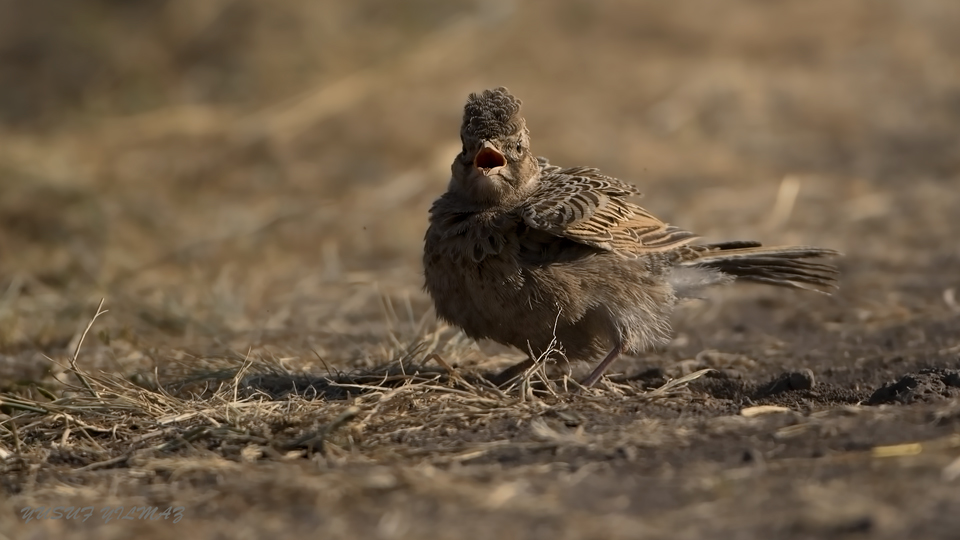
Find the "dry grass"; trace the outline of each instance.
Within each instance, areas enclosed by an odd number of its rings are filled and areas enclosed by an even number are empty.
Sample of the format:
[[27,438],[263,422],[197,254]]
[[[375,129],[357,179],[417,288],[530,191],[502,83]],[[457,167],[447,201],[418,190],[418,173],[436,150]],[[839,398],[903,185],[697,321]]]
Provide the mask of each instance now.
[[[199,472],[240,472],[239,465],[295,464],[304,460],[340,467],[356,464],[404,465],[415,469],[467,464],[494,454],[537,454],[565,448],[604,448],[604,442],[585,436],[582,426],[572,432],[567,426],[581,425],[583,409],[610,414],[629,396],[633,404],[690,395],[685,386],[711,370],[706,368],[646,391],[604,379],[602,389],[583,389],[565,374],[555,381],[548,377],[545,358],[558,352],[548,350],[533,368],[498,388],[483,378],[462,373],[436,353],[424,354],[424,341],[407,348],[386,367],[321,377],[292,373],[277,360],[249,354],[241,359],[207,359],[201,371],[194,365],[172,382],[137,377],[132,380],[108,372],[90,373],[76,365],[84,338],[104,311],[102,302],[82,334],[68,366],[61,366],[79,381],[77,385],[61,380],[60,397],[38,385],[18,394],[0,393],[0,406],[10,415],[1,420],[0,453],[3,475],[26,488],[17,508],[43,506],[48,499],[93,503],[79,488],[37,489],[49,473],[69,480],[63,486],[96,485],[106,470],[116,482],[143,485],[146,479],[168,478],[171,499],[182,503],[185,493],[175,488],[177,478]],[[493,424],[531,425],[528,437],[481,441],[451,436],[459,432],[469,432]],[[491,493],[453,484],[447,487],[484,508],[496,510],[517,494],[507,486]],[[124,504],[160,505],[153,494],[125,499]],[[437,478],[416,478],[416,473],[405,481],[437,483]],[[366,482],[397,482],[389,475]],[[432,361],[444,368],[440,371],[424,366]],[[36,520],[23,513],[21,520],[27,525]],[[118,516],[98,516],[105,525]]]
[[[80,339],[68,370],[83,384],[63,383],[60,397],[37,385],[38,397],[0,393],[0,405],[14,414],[0,424],[13,442],[14,453],[0,446],[9,474],[38,467],[51,457],[39,441],[54,441],[60,458],[80,465],[74,472],[124,466],[132,460],[143,461],[199,443],[229,458],[239,450],[241,459],[290,459],[307,457],[315,452],[372,461],[425,459],[434,464],[471,460],[497,448],[549,448],[550,444],[502,441],[474,444],[443,440],[442,433],[453,425],[468,430],[473,424],[495,421],[525,422],[546,415],[563,417],[572,393],[580,393],[578,401],[595,404],[608,413],[622,397],[634,397],[633,403],[683,395],[687,384],[712,370],[705,369],[677,378],[647,392],[605,379],[605,390],[584,389],[567,376],[551,381],[546,370],[547,351],[531,369],[498,387],[481,377],[465,377],[434,352],[424,357],[421,344],[407,349],[404,354],[382,368],[349,374],[305,376],[288,371],[278,362],[249,355],[241,360],[222,359],[173,382],[143,385],[143,379],[132,381],[111,373],[87,373],[75,363],[84,337],[104,310],[101,303]],[[398,434],[423,433],[414,447],[395,444]],[[443,373],[423,366],[432,359],[444,368]],[[106,446],[92,437],[109,434]],[[537,433],[553,433],[542,424],[537,424]],[[223,369],[211,370],[219,362]],[[423,446],[421,439],[435,444]]]

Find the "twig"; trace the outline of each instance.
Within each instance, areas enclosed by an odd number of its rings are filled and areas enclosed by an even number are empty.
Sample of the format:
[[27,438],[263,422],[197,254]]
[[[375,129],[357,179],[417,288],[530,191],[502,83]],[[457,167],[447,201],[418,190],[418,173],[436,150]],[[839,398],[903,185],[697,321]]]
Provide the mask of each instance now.
[[93,397],[99,400],[101,399],[99,395],[78,367],[77,362],[80,350],[85,337],[99,316],[107,312],[107,310],[101,310],[105,299],[102,297],[97,309],[97,312],[90,321],[83,332],[77,344],[76,349],[70,362],[70,369],[83,385],[90,393]]
[[456,380],[459,382],[466,383],[466,382],[449,363],[438,354],[434,353],[430,353],[423,361],[421,365],[425,364],[430,361],[433,360],[445,370],[452,381]]
[[22,447],[17,425],[15,420],[11,424],[11,430],[13,435],[15,451],[18,457],[22,459]]
[[120,456],[103,461],[89,464],[73,470],[73,472],[80,472],[93,470],[125,462],[131,457],[128,453]]

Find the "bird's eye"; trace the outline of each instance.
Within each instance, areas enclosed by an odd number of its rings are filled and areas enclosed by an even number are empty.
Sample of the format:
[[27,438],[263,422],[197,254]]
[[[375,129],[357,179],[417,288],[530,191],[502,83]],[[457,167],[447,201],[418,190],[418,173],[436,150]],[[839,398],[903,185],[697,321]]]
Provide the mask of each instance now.
[[516,144],[516,150],[517,152],[521,152],[522,150],[522,142],[520,141],[519,140]]

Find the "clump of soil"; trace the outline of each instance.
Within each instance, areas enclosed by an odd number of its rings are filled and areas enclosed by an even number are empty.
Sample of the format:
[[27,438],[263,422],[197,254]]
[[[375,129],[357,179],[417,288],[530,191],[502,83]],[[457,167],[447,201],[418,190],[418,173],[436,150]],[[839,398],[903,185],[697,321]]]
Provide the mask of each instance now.
[[892,384],[886,384],[874,392],[866,403],[870,405],[889,404],[909,404],[920,401],[927,402],[960,396],[960,371],[941,368],[928,368],[903,376],[896,382]]

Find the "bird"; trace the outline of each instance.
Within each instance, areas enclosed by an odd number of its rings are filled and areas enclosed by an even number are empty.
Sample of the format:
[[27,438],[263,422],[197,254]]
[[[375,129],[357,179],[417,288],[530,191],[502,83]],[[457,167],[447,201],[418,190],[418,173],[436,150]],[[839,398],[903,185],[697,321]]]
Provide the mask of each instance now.
[[568,361],[596,361],[596,366],[579,384],[592,387],[621,354],[637,355],[671,341],[670,314],[679,301],[701,297],[703,288],[742,281],[830,293],[838,287],[838,268],[818,260],[841,255],[835,250],[810,246],[764,246],[754,240],[699,244],[697,235],[661,220],[631,200],[641,194],[635,186],[588,167],[559,167],[532,153],[530,132],[521,113],[521,101],[503,87],[470,94],[465,105],[460,132],[462,150],[453,160],[448,188],[430,207],[423,256],[425,290],[432,299],[439,318],[457,327],[472,339],[489,339],[528,352],[530,357],[492,379],[502,382],[523,372],[540,355],[560,349]]

